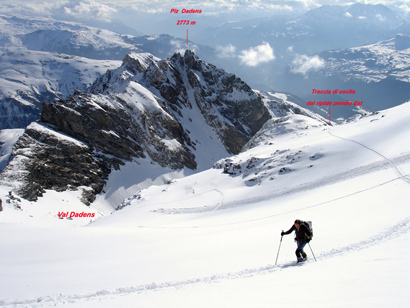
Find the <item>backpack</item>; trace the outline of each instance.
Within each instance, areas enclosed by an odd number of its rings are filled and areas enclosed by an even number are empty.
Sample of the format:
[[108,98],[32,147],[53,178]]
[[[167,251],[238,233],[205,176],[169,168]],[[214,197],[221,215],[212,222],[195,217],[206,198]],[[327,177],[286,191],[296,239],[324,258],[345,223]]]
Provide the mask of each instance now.
[[308,242],[313,238],[313,231],[312,222],[310,221],[303,221],[301,222],[308,230],[307,238]]

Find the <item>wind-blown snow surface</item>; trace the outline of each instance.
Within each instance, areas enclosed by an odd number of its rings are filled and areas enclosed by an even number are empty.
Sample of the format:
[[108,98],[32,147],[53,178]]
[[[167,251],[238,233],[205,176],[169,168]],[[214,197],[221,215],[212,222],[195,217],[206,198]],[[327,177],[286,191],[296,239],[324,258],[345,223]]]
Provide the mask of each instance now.
[[[0,264],[0,307],[218,307],[325,307],[405,307],[409,302],[410,211],[408,205],[410,194],[410,103],[350,123],[334,127],[324,126],[313,120],[295,115],[265,126],[265,133],[255,137],[246,152],[215,164],[216,168],[174,181],[168,185],[154,186],[141,191],[128,201],[129,205],[84,227],[76,227],[72,224],[85,224],[84,218],[57,220],[58,206],[48,193],[36,203],[20,202],[21,210],[3,202],[5,209],[0,215],[2,258]],[[277,265],[275,261],[280,243],[280,231],[289,229],[296,218],[313,221],[314,235],[311,246],[317,261],[313,257],[310,248],[306,247],[308,262],[295,266],[293,235],[283,237]],[[29,222],[40,224],[44,218],[33,210],[41,206],[55,212],[55,219],[48,217],[48,226],[32,226]],[[0,192],[2,197],[6,192],[4,186]],[[33,217],[23,215],[29,211]]]

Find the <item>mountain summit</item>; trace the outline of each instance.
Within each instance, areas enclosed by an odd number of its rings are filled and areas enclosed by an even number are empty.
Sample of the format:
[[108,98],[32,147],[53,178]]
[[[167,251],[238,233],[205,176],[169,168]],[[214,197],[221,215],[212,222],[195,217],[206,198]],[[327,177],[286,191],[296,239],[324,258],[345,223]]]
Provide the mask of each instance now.
[[17,143],[12,154],[12,161],[2,174],[2,179],[15,182],[21,196],[34,201],[45,189],[64,190],[84,186],[84,202],[89,204],[97,193],[101,192],[111,170],[120,168],[125,162],[141,159],[148,159],[154,164],[173,169],[187,168],[196,170],[211,166],[213,162],[230,154],[237,154],[271,116],[260,95],[239,78],[201,60],[189,50],[183,56],[177,53],[170,58],[161,60],[149,54],[130,53],[126,56],[120,68],[108,71],[94,82],[87,94],[78,91],[67,99],[57,99],[50,103],[43,103],[41,122],[31,124]]

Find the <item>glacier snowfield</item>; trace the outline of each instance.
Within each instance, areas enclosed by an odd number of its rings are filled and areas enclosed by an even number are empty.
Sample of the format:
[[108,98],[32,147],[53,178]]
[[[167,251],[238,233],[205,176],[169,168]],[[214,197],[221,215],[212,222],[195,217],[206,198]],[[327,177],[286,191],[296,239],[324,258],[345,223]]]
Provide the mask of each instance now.
[[[160,176],[144,187],[135,187],[135,177],[141,176],[122,170],[112,176],[103,195],[89,208],[80,203],[78,192],[48,192],[35,203],[7,198],[9,187],[0,186],[4,211],[0,213],[2,255],[0,265],[0,307],[236,307],[373,307],[406,307],[410,301],[409,289],[410,221],[410,102],[342,125],[329,126],[299,115],[284,117],[280,123],[270,122],[253,140],[253,145],[238,155],[220,161],[211,169],[187,176],[176,172]],[[289,229],[296,218],[313,221],[314,238],[305,249],[309,261],[300,265],[294,265],[296,245],[292,235],[284,236],[276,265],[281,231]],[[57,214],[62,211],[96,213],[94,218],[60,219]]]

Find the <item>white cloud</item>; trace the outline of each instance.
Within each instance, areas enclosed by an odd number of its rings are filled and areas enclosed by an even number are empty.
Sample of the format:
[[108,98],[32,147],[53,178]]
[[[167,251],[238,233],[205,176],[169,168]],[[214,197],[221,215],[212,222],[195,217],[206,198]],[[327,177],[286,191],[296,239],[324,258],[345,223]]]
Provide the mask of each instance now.
[[31,2],[23,1],[5,1],[0,4],[0,12],[6,14],[19,14],[35,16],[40,15],[44,16],[50,15],[56,10],[60,8],[62,4],[68,1],[56,1],[51,2],[39,1],[29,1]]
[[294,46],[290,46],[287,48],[287,52],[289,53],[293,53],[294,50]]
[[173,49],[173,52],[176,53],[181,53],[179,54],[184,55],[185,52],[187,48],[187,47],[182,45],[184,44],[180,41],[176,40],[171,40],[170,43]]
[[79,17],[81,18],[94,17],[94,18],[106,20],[110,18],[111,14],[117,12],[117,10],[104,4],[98,3],[92,0],[87,0],[83,1],[70,1],[68,6],[64,6],[64,10],[65,14],[71,15],[77,18]]
[[190,42],[189,47],[183,41],[175,40],[171,40],[170,43],[172,47],[172,52],[181,54],[182,56],[184,55],[186,50],[188,49],[195,53],[197,53],[199,49],[197,45],[191,43]]
[[47,0],[33,0],[27,1],[17,0],[11,1],[5,0],[7,1],[0,1],[0,13],[11,14],[21,14],[29,16],[52,16],[58,19],[69,16],[69,17],[106,20],[109,20],[113,14],[118,11],[113,7],[93,0],[57,0],[53,1]]
[[247,6],[251,8],[255,8],[264,10],[269,9],[267,10],[280,11],[293,11],[293,7],[289,5],[285,4],[281,3],[283,4],[276,3],[278,4],[272,3],[269,2],[271,1],[255,1],[255,0],[252,2],[245,2]]
[[410,13],[410,9],[409,5],[405,4],[403,4],[397,7],[405,14],[403,15],[407,15],[406,16]]
[[236,47],[231,44],[229,44],[225,46],[217,46],[216,49],[216,53],[217,57],[222,58],[232,58],[236,57]]
[[381,14],[377,14],[376,17],[377,18],[378,18],[380,22],[385,22],[386,21],[386,17],[382,16]]
[[251,49],[241,51],[241,55],[239,55],[240,60],[242,64],[244,64],[248,66],[257,66],[263,63],[266,63],[274,60],[275,58],[273,48],[268,44],[270,43],[264,43],[264,44],[254,47],[249,48]]
[[298,55],[293,61],[291,65],[291,72],[295,74],[301,74],[306,76],[310,71],[316,71],[324,67],[326,62],[317,55],[310,57],[306,55]]

